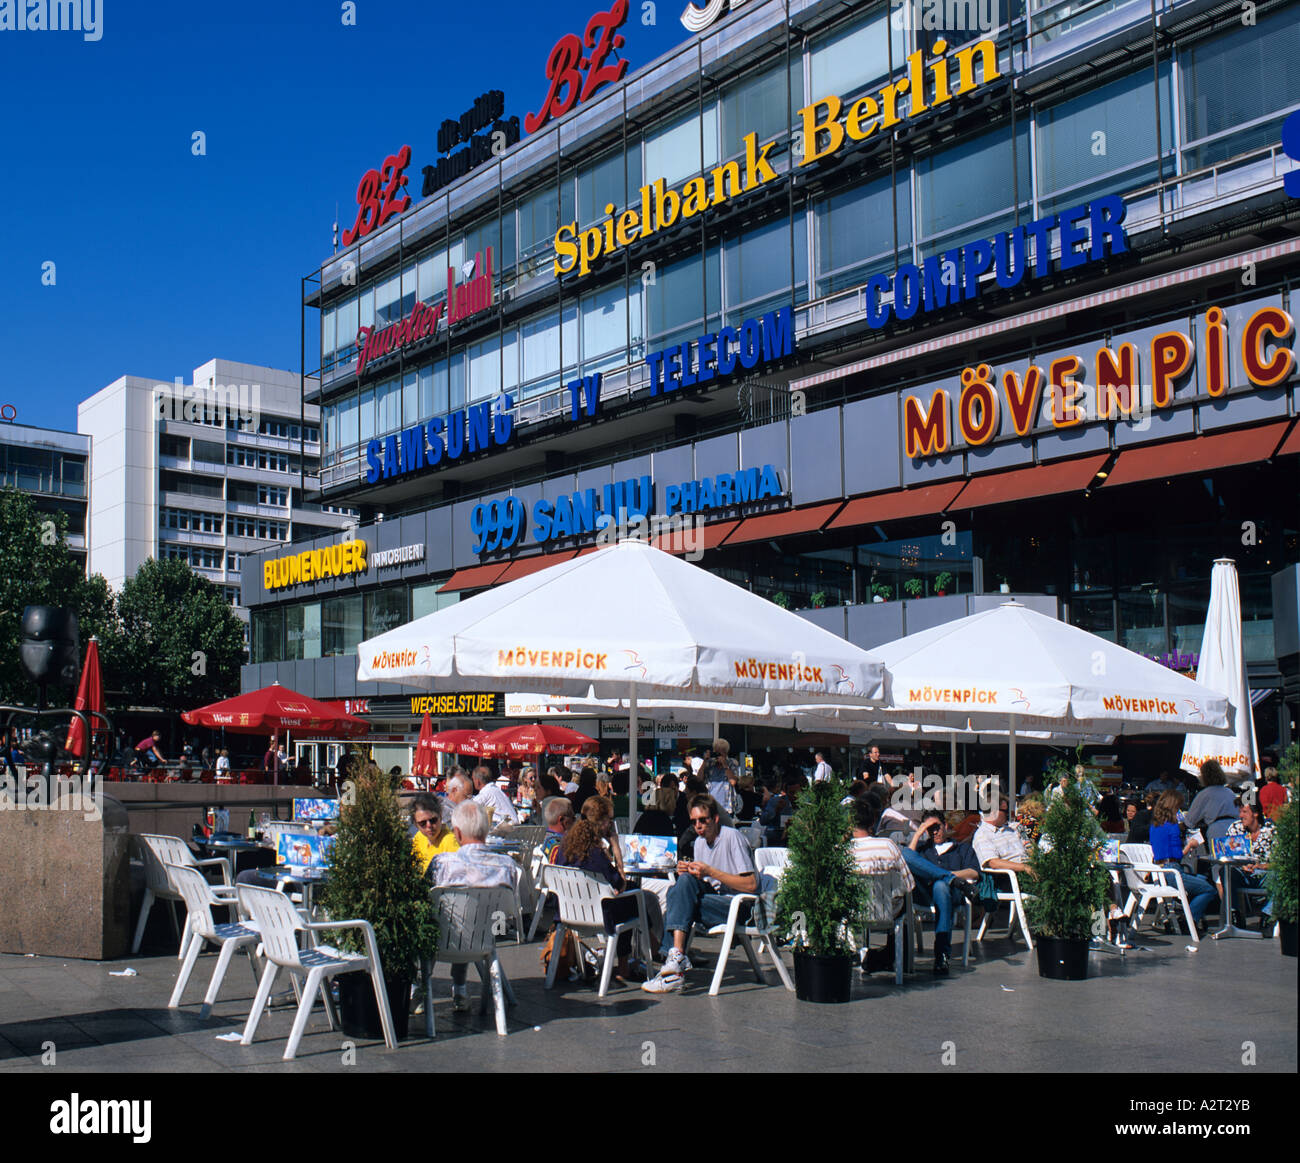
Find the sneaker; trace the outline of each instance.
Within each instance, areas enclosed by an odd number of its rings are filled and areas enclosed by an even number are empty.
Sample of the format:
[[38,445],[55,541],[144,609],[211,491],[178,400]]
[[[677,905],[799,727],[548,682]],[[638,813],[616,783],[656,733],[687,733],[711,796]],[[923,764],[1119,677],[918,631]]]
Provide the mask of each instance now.
[[957,894],[959,898],[974,905],[979,895],[979,882],[966,880],[955,876],[951,884],[953,889]]
[[453,984],[452,991],[452,1004],[454,1012],[467,1012],[471,1009],[468,985],[457,985]]
[[936,953],[934,961],[933,972],[935,976],[950,976],[950,959],[948,953],[944,952],[942,953]]
[[683,974],[692,970],[692,964],[684,952],[672,949],[663,963],[663,973],[672,973]]
[[640,988],[645,992],[657,994],[672,992],[680,992],[684,985],[684,976],[682,972],[671,971],[667,965],[653,978],[643,983]]

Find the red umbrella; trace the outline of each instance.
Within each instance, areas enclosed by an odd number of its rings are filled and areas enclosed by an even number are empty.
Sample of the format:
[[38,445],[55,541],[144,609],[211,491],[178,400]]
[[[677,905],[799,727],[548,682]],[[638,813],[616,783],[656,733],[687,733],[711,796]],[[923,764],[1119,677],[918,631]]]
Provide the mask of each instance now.
[[436,765],[434,757],[432,721],[427,711],[423,717],[415,756],[411,769],[411,775],[425,777],[434,775]]
[[[97,638],[91,637],[88,644],[74,709],[85,712],[92,711],[103,713],[104,709],[103,689]],[[90,749],[83,720],[73,716],[65,743],[65,750],[78,757],[90,759]],[[95,717],[88,714],[92,727],[92,737],[95,727]]]
[[443,731],[430,736],[429,746],[435,752],[463,754],[478,757],[483,757],[494,752],[485,752],[482,747],[488,733],[477,729],[457,729]]
[[547,752],[565,755],[591,754],[598,750],[600,742],[589,736],[554,723],[547,723],[504,728],[492,732],[487,737],[489,742],[496,745],[497,751],[512,756],[532,756]]
[[294,730],[298,735],[348,737],[366,735],[370,728],[365,720],[342,712],[310,697],[275,683],[268,687],[183,713],[181,717],[188,725],[221,728],[238,733],[265,734],[281,730]]

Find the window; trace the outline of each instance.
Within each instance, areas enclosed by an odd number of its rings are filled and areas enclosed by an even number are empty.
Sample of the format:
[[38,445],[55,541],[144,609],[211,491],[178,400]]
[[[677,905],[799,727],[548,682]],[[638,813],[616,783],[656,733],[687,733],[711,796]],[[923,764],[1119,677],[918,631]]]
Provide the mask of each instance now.
[[285,660],[283,645],[283,610],[279,608],[272,609],[255,609],[251,611],[252,640],[251,659],[253,663],[281,662]]
[[889,29],[891,8],[884,8],[872,16],[831,34],[814,45],[810,53],[810,73],[811,95],[814,100],[830,95],[845,97],[853,96],[889,75],[892,67],[896,71],[905,65],[907,50],[907,32],[900,28]]
[[780,67],[743,80],[724,91],[721,104],[722,128],[722,157],[729,158],[744,152],[743,137],[755,132],[759,146],[786,133],[795,117],[795,111],[804,106],[802,63],[800,55],[795,54],[790,67],[788,93],[786,70]]
[[[916,162],[915,168],[919,205],[919,231],[925,254],[940,250],[943,236],[960,231],[963,238],[970,237],[971,229],[977,227],[982,234],[1011,224],[1010,174],[1012,163],[1010,128],[1002,127],[968,141],[943,148]],[[1022,206],[1028,206],[1031,184],[1027,127],[1023,123],[1017,128],[1018,172]]]
[[[1043,213],[1057,212],[1087,200],[1094,191],[1138,188],[1157,177],[1156,116],[1151,68],[1144,68],[1071,100],[1039,109],[1035,117],[1038,188]],[[1167,64],[1161,71],[1161,112],[1162,136],[1167,150],[1173,136]]]
[[352,362],[356,355],[356,338],[358,330],[358,299],[353,297],[337,306],[337,336],[335,342],[335,361],[345,364]]
[[163,456],[169,456],[184,459],[189,459],[189,438],[163,433],[159,437],[159,453]]
[[367,444],[375,435],[375,389],[364,389],[360,394],[359,418],[360,422],[360,443]]
[[[778,304],[791,302],[792,230],[788,220],[778,220],[727,242],[724,250],[728,322],[735,323],[749,316],[759,314]],[[798,215],[793,233],[793,270],[796,302],[807,299],[807,238],[804,215]]]
[[241,571],[243,554],[237,553],[227,553],[226,558],[226,567],[228,572],[237,572]]
[[407,590],[405,586],[394,586],[364,595],[365,633],[367,638],[377,635],[404,624],[409,620],[407,604]]
[[697,112],[646,134],[644,147],[645,169],[645,183],[652,183],[662,178],[667,186],[672,187],[685,178],[717,164],[717,105],[710,104],[705,107],[703,115],[703,153],[701,153],[701,117]]
[[281,507],[286,507],[288,503],[288,489],[283,487],[263,486],[258,486],[258,503],[263,505]]
[[[618,363],[626,362],[625,358],[628,341],[628,306],[626,288],[620,283],[584,297],[581,303],[581,333],[584,370],[590,370],[587,366],[589,362],[611,354],[618,354]],[[639,322],[640,312],[638,293],[635,315]]]
[[416,585],[411,588],[411,619],[417,619],[458,602],[460,597],[460,593],[439,593],[440,587],[446,583],[439,581],[431,583]]
[[358,432],[359,414],[357,397],[352,394],[338,401],[338,429],[337,448],[349,452],[357,446],[359,438]]
[[578,354],[578,306],[572,303],[561,312],[550,312],[521,324],[522,365],[521,376],[524,397],[559,387],[564,375],[575,370]]
[[419,403],[419,373],[413,369],[404,373],[402,382],[401,401],[401,425],[408,426],[428,419],[428,414],[421,413]]
[[499,337],[491,336],[468,347],[469,379],[469,402],[478,402],[492,398],[499,392],[501,384],[500,349]]
[[703,260],[697,255],[659,269],[655,284],[646,287],[645,297],[648,341],[652,350],[680,340],[696,337],[704,327],[706,299],[710,319],[715,319],[719,308],[719,267],[717,251],[710,251]]
[[363,603],[361,594],[356,594],[325,599],[322,604],[321,629],[322,657],[354,654],[363,636]]
[[262,518],[255,518],[232,516],[230,520],[231,524],[231,534],[235,536],[263,540],[288,541],[288,523]]
[[223,517],[218,514],[173,509],[164,507],[160,511],[159,523],[161,528],[190,532],[198,532],[220,534],[222,530]]
[[893,266],[895,221],[898,229],[898,250],[909,255],[912,243],[910,185],[904,173],[892,189],[888,176],[822,200],[815,205],[817,272],[817,296],[828,295],[848,287],[861,285],[872,271]]
[[224,463],[225,455],[224,451],[226,446],[221,443],[195,439],[193,443],[193,461],[217,465]]
[[400,276],[396,274],[383,281],[375,287],[375,322],[378,327],[397,321],[400,317]]
[[1187,170],[1199,169],[1278,140],[1282,112],[1300,105],[1300,24],[1294,7],[1289,6],[1258,21],[1257,26],[1245,26],[1194,45],[1180,53],[1183,99],[1183,139],[1193,145],[1183,153]]
[[630,152],[627,159],[627,175],[625,180],[623,151],[618,150],[578,172],[578,203],[580,224],[586,226],[603,219],[606,213],[606,206],[612,204],[616,211],[623,209],[629,202],[628,191],[635,191],[641,184],[639,151]]
[[322,645],[322,604],[318,601],[284,608],[285,622],[285,660],[315,659],[321,657]]
[[396,378],[383,382],[376,390],[376,435],[384,435],[399,430],[402,424],[401,407],[401,381]]

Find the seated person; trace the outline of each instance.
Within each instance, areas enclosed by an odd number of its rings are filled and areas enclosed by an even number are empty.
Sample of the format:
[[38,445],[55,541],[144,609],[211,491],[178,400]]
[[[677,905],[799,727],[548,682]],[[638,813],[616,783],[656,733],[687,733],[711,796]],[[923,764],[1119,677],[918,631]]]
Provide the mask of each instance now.
[[548,862],[555,863],[555,854],[564,836],[575,820],[572,804],[565,796],[553,796],[544,801],[542,808],[542,815],[547,829],[542,845],[542,854]]
[[[1184,889],[1187,895],[1193,920],[1199,925],[1211,904],[1219,898],[1216,888],[1205,878],[1185,871],[1182,867],[1183,858],[1197,846],[1197,842],[1185,840],[1185,829],[1178,819],[1182,801],[1181,792],[1167,791],[1160,795],[1152,815],[1149,837],[1153,861],[1157,864],[1177,869],[1181,872]],[[1174,883],[1172,877],[1166,883]]]
[[[520,868],[510,856],[490,851],[485,844],[489,828],[486,811],[477,803],[467,800],[457,805],[452,816],[452,830],[459,849],[436,857],[431,861],[429,873],[434,887],[458,886],[481,887],[503,886],[517,892]],[[453,1009],[466,1012],[470,1005],[466,976],[467,964],[452,964],[451,969],[453,988]]]
[[1022,840],[1016,827],[1007,822],[1008,802],[1005,796],[999,795],[996,809],[985,815],[983,821],[972,838],[971,845],[983,871],[1009,870],[1019,875],[1028,873],[1032,875]]
[[497,784],[492,775],[491,769],[481,764],[473,770],[472,776],[475,792],[474,801],[482,806],[493,810],[492,823],[494,827],[507,823],[511,826],[517,825],[519,821],[517,810],[506,794]]
[[635,832],[646,835],[667,836],[676,835],[673,819],[679,797],[678,789],[668,786],[661,786],[652,793],[647,810],[641,813],[636,822]]
[[930,814],[922,823],[914,849],[919,856],[969,882],[978,882],[980,875],[980,863],[970,842],[957,839],[958,834],[965,826],[967,813],[957,810],[940,817],[937,813]]
[[764,834],[765,845],[769,847],[778,847],[784,844],[787,823],[794,810],[792,802],[779,788],[774,779],[767,779],[762,786],[762,799],[759,818]]
[[[926,814],[901,855],[920,888],[923,899],[928,898],[935,906],[935,975],[948,975],[954,896],[974,903],[977,896],[980,875],[973,851],[968,844],[961,846],[966,852],[944,841],[945,820],[940,814],[932,812]],[[953,852],[952,863],[962,866],[955,868],[932,858],[945,856]],[[928,850],[923,854],[920,850],[923,842]],[[942,844],[945,852],[938,852]]]
[[1149,843],[1149,830],[1151,818],[1151,811],[1140,800],[1129,800],[1124,807],[1124,822],[1127,828],[1123,843]]
[[411,820],[417,830],[412,838],[413,849],[420,861],[422,873],[427,871],[434,857],[444,853],[458,851],[459,845],[454,834],[442,821],[441,806],[436,797],[427,793],[418,793],[410,803]]
[[[1232,907],[1238,911],[1244,920],[1246,899],[1243,889],[1263,887],[1263,873],[1270,870],[1272,850],[1276,839],[1276,828],[1272,821],[1264,817],[1260,806],[1243,800],[1239,810],[1239,820],[1231,825],[1228,831],[1228,837],[1244,837],[1250,841],[1252,862],[1237,866],[1233,875],[1234,898]],[[1264,906],[1264,914],[1271,914],[1271,901]]]
[[[699,922],[708,927],[726,923],[733,893],[758,893],[759,885],[749,847],[738,831],[723,824],[718,804],[708,794],[698,794],[690,800],[690,817],[696,836],[691,859],[678,861],[678,879],[668,891],[665,927],[672,935],[672,947],[664,946],[665,961],[659,975],[641,986],[647,993],[680,992],[691,964],[685,953],[687,939],[693,923]],[[742,906],[740,920],[748,920],[748,908]]]
[[740,800],[737,815],[737,820],[744,823],[750,823],[756,818],[759,802],[759,796],[755,788],[755,778],[751,772],[746,771],[738,777],[735,787],[735,791]]
[[[618,897],[602,901],[602,911],[609,932],[618,924],[637,916],[639,909],[644,906],[653,936],[658,936],[662,930],[662,921],[657,900],[651,895],[635,891],[628,892],[609,799],[593,795],[584,802],[580,819],[569,828],[560,844],[555,864],[584,870],[603,878],[617,891]],[[627,930],[618,937],[615,974],[620,981],[645,980],[645,966],[629,962],[633,933]]]

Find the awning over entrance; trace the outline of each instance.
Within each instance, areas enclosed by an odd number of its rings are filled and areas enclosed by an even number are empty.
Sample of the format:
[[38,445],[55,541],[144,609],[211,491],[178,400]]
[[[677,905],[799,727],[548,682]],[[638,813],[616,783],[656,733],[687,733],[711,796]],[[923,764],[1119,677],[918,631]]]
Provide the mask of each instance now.
[[1209,434],[1190,439],[1125,450],[1120,455],[1104,485],[1111,486],[1204,472],[1219,468],[1252,463],[1269,459],[1278,447],[1290,421],[1280,421],[1250,428]]
[[836,501],[829,503],[752,517],[744,519],[737,530],[727,537],[725,543],[727,547],[747,542],[772,539],[821,530],[834,513],[841,508],[842,502]]
[[509,562],[498,562],[466,568],[456,571],[440,589],[439,592],[449,592],[487,587],[497,582],[509,567]]
[[880,523],[889,521],[937,514],[945,511],[964,486],[965,480],[955,480],[933,485],[864,497],[849,501],[826,528],[833,529]]
[[950,507],[956,509],[967,509],[1082,490],[1088,485],[1108,459],[1105,453],[976,477],[969,481]]

